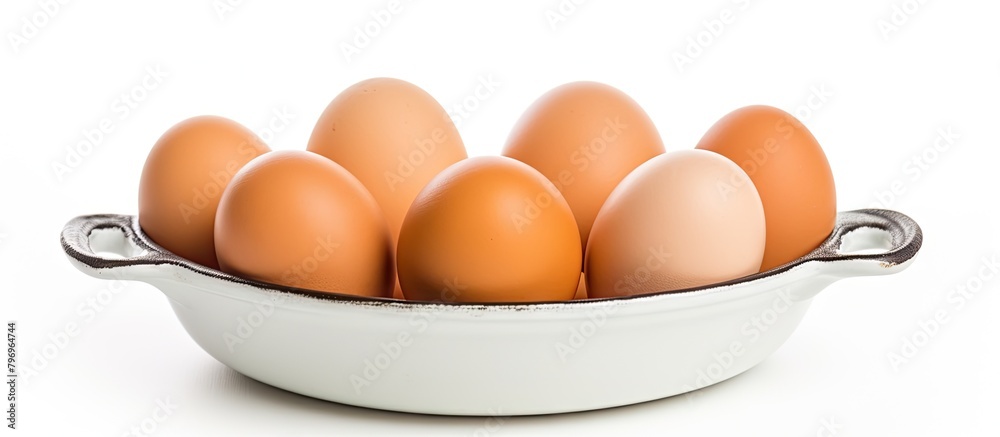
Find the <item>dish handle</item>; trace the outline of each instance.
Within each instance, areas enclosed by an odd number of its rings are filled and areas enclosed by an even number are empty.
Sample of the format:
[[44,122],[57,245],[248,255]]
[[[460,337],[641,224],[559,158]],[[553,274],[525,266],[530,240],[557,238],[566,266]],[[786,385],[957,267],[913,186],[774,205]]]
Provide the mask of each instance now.
[[138,226],[135,216],[114,214],[83,215],[72,219],[63,228],[60,240],[64,251],[78,269],[91,276],[104,279],[143,279],[142,266],[165,264],[177,264],[195,268],[201,267],[180,258],[161,248],[145,238]]
[[826,274],[839,278],[890,274],[904,269],[918,252],[922,244],[922,230],[914,220],[903,214],[895,211],[882,209],[863,209],[838,213],[835,227],[830,236],[818,247],[792,264],[799,264],[811,261],[820,261]]

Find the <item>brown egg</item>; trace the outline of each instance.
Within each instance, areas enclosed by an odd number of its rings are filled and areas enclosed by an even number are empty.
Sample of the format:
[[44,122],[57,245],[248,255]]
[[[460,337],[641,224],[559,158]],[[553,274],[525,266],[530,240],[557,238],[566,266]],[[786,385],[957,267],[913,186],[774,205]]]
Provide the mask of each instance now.
[[214,116],[200,116],[185,120],[175,125],[160,137],[148,155],[141,175],[138,200],[139,208],[138,221],[144,232],[162,247],[182,257],[208,267],[217,268],[213,233],[215,216],[220,197],[232,178],[247,162],[270,150],[260,138],[244,126],[225,118]]
[[320,291],[369,296],[387,297],[391,295],[395,276],[390,236],[383,215],[376,202],[357,179],[336,163],[313,153],[302,151],[275,151],[254,160],[238,173],[222,196],[215,224],[215,243],[221,270],[235,275],[271,283]]
[[[395,246],[403,219],[417,193],[437,174],[450,165],[467,157],[463,143],[456,128],[447,113],[433,97],[419,87],[401,80],[389,78],[375,78],[360,82],[346,89],[331,102],[317,121],[308,144],[308,150],[327,157],[344,167],[360,180],[374,197],[384,211]],[[402,298],[397,286],[395,296]]]
[[585,269],[587,291],[590,298],[625,296],[707,285],[741,277],[758,272],[765,247],[765,217],[760,198],[750,179],[736,164],[717,154],[699,150],[684,150],[658,156],[641,165],[625,178],[609,197],[595,220],[586,252]]
[[749,106],[731,112],[713,125],[700,141],[697,148],[720,153],[740,165],[753,181],[761,197],[767,221],[767,241],[761,271],[769,270],[805,255],[820,245],[832,232],[836,218],[836,195],[833,175],[826,156],[815,138],[803,124],[791,115],[777,108],[766,106]]
[[527,165],[509,158],[492,156],[471,158],[453,165],[438,175],[419,193],[403,223],[397,250],[399,279],[406,298],[427,301],[487,302],[518,302],[568,300],[574,296],[580,277],[581,246],[575,220],[567,202],[545,177]]
[[502,154],[524,162],[538,170],[555,184],[572,208],[580,231],[581,243],[585,246],[594,219],[608,195],[625,176],[640,164],[664,151],[662,140],[649,117],[635,101],[621,91],[608,85],[592,82],[574,82],[555,88],[538,99],[522,116],[510,135]]

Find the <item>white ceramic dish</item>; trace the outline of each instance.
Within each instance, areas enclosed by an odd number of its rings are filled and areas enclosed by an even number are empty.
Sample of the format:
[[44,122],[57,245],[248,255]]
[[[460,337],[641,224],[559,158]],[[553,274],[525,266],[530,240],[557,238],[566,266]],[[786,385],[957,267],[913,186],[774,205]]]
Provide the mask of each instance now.
[[63,230],[61,242],[72,264],[93,277],[144,281],[163,291],[190,337],[218,361],[253,379],[303,395],[358,406],[406,412],[451,415],[525,415],[583,411],[631,404],[672,396],[726,380],[754,366],[778,348],[795,329],[817,292],[844,277],[897,273],[909,265],[922,244],[921,228],[904,214],[884,210],[840,212],[836,228],[828,240],[811,254],[774,270],[722,284],[674,292],[611,299],[529,304],[454,304],[328,295],[242,279],[188,262],[160,248],[145,236],[132,215],[96,215],[73,218]]

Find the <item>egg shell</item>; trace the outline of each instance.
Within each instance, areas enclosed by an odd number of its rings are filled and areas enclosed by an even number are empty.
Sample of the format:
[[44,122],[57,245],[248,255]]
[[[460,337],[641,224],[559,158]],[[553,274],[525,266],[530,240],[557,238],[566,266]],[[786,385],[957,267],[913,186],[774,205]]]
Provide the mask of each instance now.
[[198,116],[177,123],[162,135],[149,152],[143,168],[139,186],[138,207],[138,220],[143,231],[162,247],[182,257],[208,267],[218,268],[214,243],[214,222],[219,201],[223,192],[234,175],[247,163],[270,150],[257,135],[237,122],[219,116]]
[[[430,94],[413,84],[393,78],[374,78],[357,83],[340,93],[326,108],[316,123],[308,144],[308,150],[327,157],[350,171],[370,192],[383,210],[395,245],[403,219],[417,193],[438,173],[452,164],[468,157],[463,142],[449,115]],[[396,297],[402,297],[397,287]]]
[[329,160],[308,151],[274,151],[253,161],[238,173],[222,196],[215,225],[215,241],[221,270],[235,275],[271,283],[320,291],[366,296],[389,297],[393,288],[395,272],[389,232],[380,208],[361,183],[345,169]]
[[585,256],[586,291],[591,298],[624,296],[674,290],[716,283],[756,273],[759,269],[765,246],[765,219],[760,197],[747,175],[731,161],[717,154],[699,150],[684,150],[657,156],[638,167],[624,179],[608,198],[595,221]]
[[631,98],[620,90],[605,84],[593,82],[574,82],[557,87],[536,100],[521,117],[512,131],[503,150],[502,155],[517,159],[537,169],[555,184],[572,208],[580,231],[581,244],[585,246],[595,217],[609,194],[626,175],[639,165],[654,156],[664,153],[664,147],[658,131],[644,110]]
[[768,106],[748,106],[731,112],[713,125],[699,142],[697,148],[720,153],[740,165],[753,181],[761,197],[767,221],[767,243],[761,270],[766,271],[806,255],[821,244],[832,233],[837,213],[835,184],[832,171],[824,152],[811,132],[796,118],[780,109]]
[[407,299],[427,301],[484,302],[519,302],[569,300],[576,293],[580,275],[582,252],[575,220],[568,204],[551,182],[528,165],[509,158],[493,156],[471,158],[452,165],[433,179],[416,198],[403,223],[397,253],[400,284]]

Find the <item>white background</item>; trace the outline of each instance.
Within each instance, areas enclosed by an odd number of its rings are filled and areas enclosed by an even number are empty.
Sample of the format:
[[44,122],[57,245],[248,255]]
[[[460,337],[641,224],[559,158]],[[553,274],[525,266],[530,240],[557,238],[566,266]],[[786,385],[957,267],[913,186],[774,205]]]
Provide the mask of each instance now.
[[[0,191],[0,262],[4,280],[0,319],[19,321],[21,372],[38,371],[20,385],[19,428],[4,435],[120,435],[153,416],[158,400],[177,406],[156,428],[157,435],[366,434],[472,435],[482,430],[484,419],[432,417],[365,410],[306,398],[260,384],[223,367],[191,342],[157,289],[135,282],[118,291],[71,268],[57,242],[63,223],[77,215],[102,212],[135,213],[139,175],[148,150],[166,128],[187,117],[207,113],[227,116],[263,133],[275,149],[303,149],[319,113],[338,92],[356,81],[375,76],[399,77],[425,88],[447,108],[464,103],[474,108],[459,126],[471,155],[497,154],[514,122],[533,100],[553,86],[576,80],[606,81],[633,96],[655,120],[669,151],[691,148],[710,125],[730,110],[749,104],[770,104],[799,115],[823,145],[836,176],[840,211],[879,205],[908,213],[925,231],[924,249],[910,269],[896,276],[843,280],[819,294],[798,331],[771,357],[747,374],[688,396],[606,411],[505,420],[491,435],[648,433],[792,435],[998,435],[999,280],[979,279],[980,267],[1000,251],[997,185],[1000,58],[997,2],[896,0],[820,2],[718,0],[677,4],[596,1],[574,6],[557,2],[403,2],[401,11],[349,60],[341,50],[387,1],[317,4],[247,0],[226,11],[225,0],[150,4],[143,2],[69,2],[48,18],[38,1],[4,1],[0,7]],[[66,158],[105,118],[111,129],[78,160]],[[922,341],[905,363],[893,367],[887,354],[900,352],[905,337]],[[931,335],[921,334],[920,324],[944,310],[948,321]],[[500,82],[491,96],[470,101],[481,78]],[[982,289],[960,307],[954,287],[970,283]],[[112,298],[93,315],[79,308],[102,293]],[[147,90],[140,89],[148,71],[158,69],[166,76]],[[53,345],[69,322],[78,327],[62,348]],[[144,97],[125,112],[122,93]],[[710,24],[720,34],[710,37],[704,25],[724,15],[729,23]],[[679,69],[674,56],[688,52],[693,61]],[[295,115],[286,125],[275,118],[275,110]],[[958,138],[935,145],[940,130]],[[52,359],[31,361],[48,346]],[[57,175],[53,163],[67,164],[71,171]],[[44,24],[34,32],[24,19]]]

